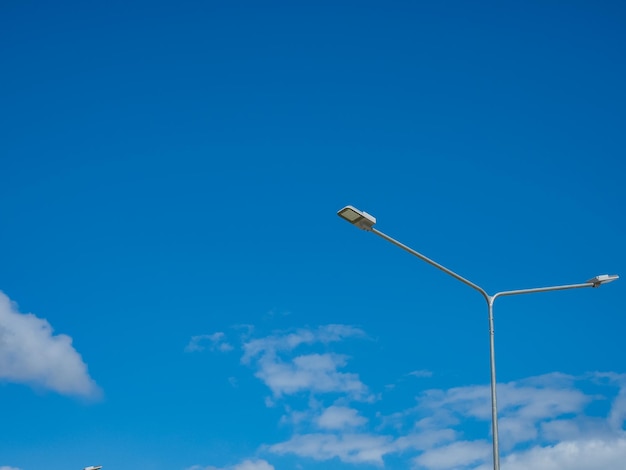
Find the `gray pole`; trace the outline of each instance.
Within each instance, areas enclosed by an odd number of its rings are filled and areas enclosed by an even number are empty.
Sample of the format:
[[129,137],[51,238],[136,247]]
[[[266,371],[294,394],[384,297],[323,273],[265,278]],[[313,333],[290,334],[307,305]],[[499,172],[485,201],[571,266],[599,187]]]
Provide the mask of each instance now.
[[467,285],[480,293],[487,300],[488,308],[490,343],[491,395],[492,419],[493,465],[494,470],[499,470],[500,466],[498,434],[498,424],[496,390],[496,378],[495,355],[493,305],[497,297],[582,288],[591,287],[595,288],[618,279],[619,275],[603,275],[597,276],[584,283],[554,286],[506,291],[499,292],[491,296],[481,287],[431,259],[378,230],[372,226],[377,222],[374,217],[351,206],[347,206],[338,211],[338,215],[357,227],[375,234]]
[[498,423],[497,410],[496,385],[495,349],[494,330],[493,305],[496,298],[490,296],[487,301],[488,307],[489,330],[490,336],[490,357],[491,379],[491,399],[492,421],[492,434],[493,456],[493,464],[494,470],[499,470],[500,466],[499,457]]
[[453,277],[477,291],[485,298],[488,306],[488,311],[490,342],[491,399],[492,421],[493,469],[500,470],[498,423],[496,388],[495,343],[493,305],[498,297],[573,289],[580,288],[597,287],[601,284],[592,280],[584,283],[525,289],[506,291],[499,292],[493,295],[489,295],[484,289],[471,281],[389,236],[373,227],[365,229],[371,232],[415,256],[438,269]]

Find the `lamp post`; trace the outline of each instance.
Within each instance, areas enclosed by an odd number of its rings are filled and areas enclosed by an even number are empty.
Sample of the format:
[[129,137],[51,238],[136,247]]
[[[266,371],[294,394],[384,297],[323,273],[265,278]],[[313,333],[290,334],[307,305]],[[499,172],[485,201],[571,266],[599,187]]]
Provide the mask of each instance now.
[[352,224],[364,230],[369,231],[379,236],[451,276],[479,292],[487,302],[488,312],[490,343],[491,400],[492,418],[493,468],[499,470],[500,466],[499,461],[498,426],[496,392],[496,379],[494,333],[493,307],[495,300],[499,297],[526,294],[591,287],[595,288],[618,279],[619,275],[610,275],[606,274],[597,276],[583,283],[524,289],[498,292],[490,296],[484,289],[449,269],[407,246],[374,228],[377,219],[366,212],[361,211],[351,206],[347,206],[338,211],[338,215]]

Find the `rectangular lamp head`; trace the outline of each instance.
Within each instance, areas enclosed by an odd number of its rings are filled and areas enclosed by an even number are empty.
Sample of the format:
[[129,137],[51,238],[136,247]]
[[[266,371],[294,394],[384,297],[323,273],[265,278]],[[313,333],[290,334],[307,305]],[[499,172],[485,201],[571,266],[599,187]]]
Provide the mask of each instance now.
[[376,221],[375,217],[363,211],[361,211],[352,206],[348,205],[337,212],[340,217],[354,225],[364,230],[371,230]]
[[604,275],[599,275],[585,282],[587,282],[593,284],[593,287],[597,287],[603,284],[605,284],[613,281],[619,278],[619,276],[618,275],[614,275],[602,274]]

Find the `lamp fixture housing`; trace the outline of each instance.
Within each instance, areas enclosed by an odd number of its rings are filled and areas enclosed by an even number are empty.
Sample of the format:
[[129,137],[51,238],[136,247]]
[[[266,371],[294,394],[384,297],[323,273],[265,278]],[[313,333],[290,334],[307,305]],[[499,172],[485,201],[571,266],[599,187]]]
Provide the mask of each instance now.
[[338,215],[345,220],[358,227],[364,230],[370,231],[376,222],[376,218],[367,212],[361,211],[350,205],[348,205],[338,211]]

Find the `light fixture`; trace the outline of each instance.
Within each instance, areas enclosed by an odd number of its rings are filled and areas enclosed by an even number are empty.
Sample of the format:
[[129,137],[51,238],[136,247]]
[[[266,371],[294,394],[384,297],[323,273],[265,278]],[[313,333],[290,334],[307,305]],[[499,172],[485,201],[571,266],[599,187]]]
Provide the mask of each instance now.
[[354,225],[364,230],[370,231],[376,222],[376,218],[366,212],[361,211],[350,205],[348,205],[337,212],[340,217]]
[[593,287],[599,287],[600,285],[608,283],[613,281],[619,278],[619,275],[614,275],[602,274],[604,275],[599,275],[585,282],[587,282],[593,284]]

